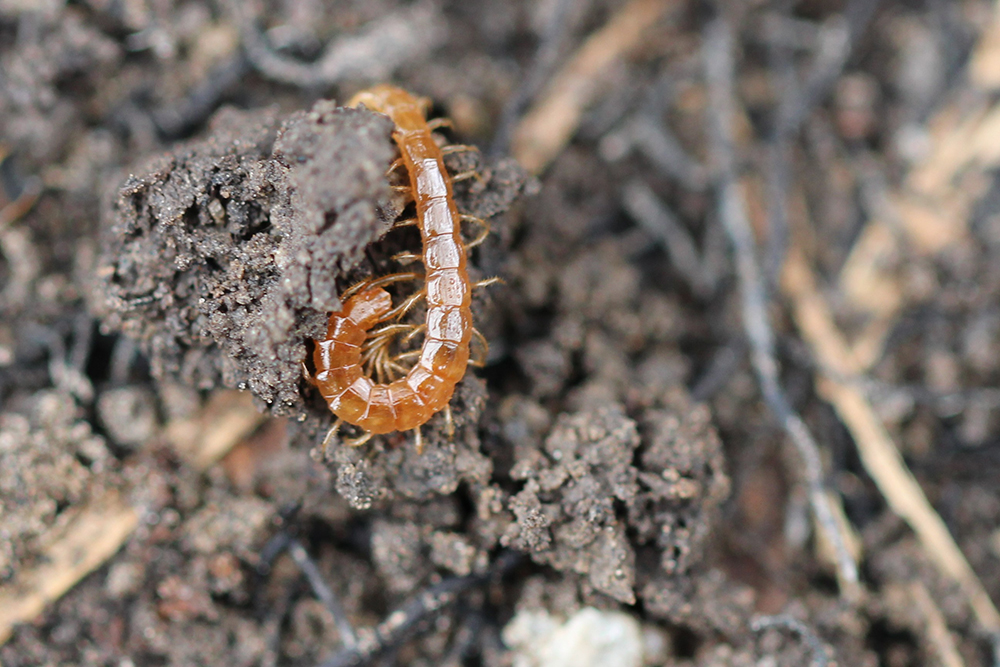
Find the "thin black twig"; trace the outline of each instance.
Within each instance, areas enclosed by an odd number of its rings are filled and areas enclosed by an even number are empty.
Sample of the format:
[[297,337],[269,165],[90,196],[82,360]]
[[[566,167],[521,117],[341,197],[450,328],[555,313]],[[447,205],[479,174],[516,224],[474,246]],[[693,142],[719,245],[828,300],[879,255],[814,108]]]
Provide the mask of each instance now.
[[606,135],[601,141],[599,148],[602,157],[610,161],[620,158],[633,149],[639,150],[661,173],[674,179],[690,190],[697,192],[703,192],[708,184],[708,176],[705,167],[688,153],[673,134],[657,119],[658,113],[638,112],[628,119],[620,129]]
[[857,566],[837,523],[831,501],[824,486],[824,473],[818,445],[801,418],[793,409],[779,381],[778,365],[774,353],[774,335],[768,319],[766,290],[756,254],[756,245],[737,179],[733,131],[731,125],[736,109],[734,98],[734,71],[731,30],[724,18],[716,18],[706,26],[702,51],[709,96],[707,124],[712,154],[718,169],[718,213],[735,254],[736,273],[740,291],[743,326],[751,348],[751,361],[765,401],[795,445],[802,460],[804,480],[808,488],[810,503],[820,529],[834,548],[838,576],[845,593],[852,596],[857,592],[858,578]]
[[331,614],[345,647],[350,650],[358,644],[358,638],[343,607],[330,588],[325,582],[316,564],[308,554],[302,544],[293,538],[288,543],[288,552],[305,576],[316,597],[320,600]]
[[245,54],[239,53],[212,69],[204,80],[193,87],[184,99],[173,105],[152,112],[152,119],[160,138],[169,141],[183,137],[199,126],[218,108],[224,97],[231,93],[251,69],[250,64]]
[[622,201],[626,210],[634,220],[663,247],[674,266],[697,296],[703,298],[710,296],[715,287],[704,266],[695,242],[682,224],[645,183],[637,178],[624,185]]
[[708,400],[731,380],[733,376],[742,363],[746,353],[746,345],[744,340],[740,338],[718,349],[713,355],[708,365],[691,387],[690,392],[692,399],[697,402],[703,402]]
[[514,94],[510,96],[501,113],[493,139],[488,151],[489,157],[496,157],[508,151],[513,129],[525,110],[551,75],[564,48],[569,32],[571,10],[577,3],[573,0],[557,0],[557,4],[543,30],[533,59]]
[[791,179],[791,169],[789,157],[792,141],[806,118],[825,97],[839,77],[847,63],[860,36],[866,30],[881,0],[852,0],[843,14],[828,21],[819,31],[819,46],[802,84],[795,77],[791,61],[781,48],[773,47],[771,53],[772,69],[780,74],[780,81],[783,94],[776,110],[768,152],[769,239],[766,265],[768,278],[774,283],[782,268],[789,238],[786,207]]
[[260,667],[276,667],[279,663],[279,654],[281,639],[281,627],[295,597],[296,593],[295,587],[289,587],[279,596],[277,600],[268,604],[264,619],[261,624],[262,633],[265,638],[265,649],[260,661]]
[[439,17],[440,13],[433,3],[421,2],[373,22],[354,35],[340,37],[330,42],[316,61],[308,63],[293,59],[276,52],[245,11],[244,3],[239,0],[227,0],[227,6],[241,28],[242,44],[250,64],[264,76],[273,80],[305,88],[322,88],[350,79],[385,79],[399,66],[419,59],[443,42],[445,31]]
[[788,630],[799,635],[811,649],[812,655],[811,663],[813,667],[828,667],[836,664],[828,648],[819,638],[812,629],[800,621],[788,615],[783,614],[771,616],[762,616],[754,618],[751,622],[751,629],[756,632],[761,632],[765,630],[775,628]]
[[522,557],[517,552],[502,552],[488,571],[484,573],[446,579],[426,589],[392,612],[377,627],[360,631],[357,646],[343,649],[323,663],[320,667],[359,667],[367,664],[379,655],[409,639],[425,620],[455,602],[459,595],[469,589],[486,583],[492,579],[501,576],[519,563]]

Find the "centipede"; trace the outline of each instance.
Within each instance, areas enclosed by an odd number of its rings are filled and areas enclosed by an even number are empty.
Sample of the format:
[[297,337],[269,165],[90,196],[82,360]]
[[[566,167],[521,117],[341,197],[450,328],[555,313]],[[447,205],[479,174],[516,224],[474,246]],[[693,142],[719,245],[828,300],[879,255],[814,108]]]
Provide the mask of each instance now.
[[[423,450],[420,427],[442,410],[447,410],[447,427],[452,428],[449,403],[470,362],[470,344],[474,336],[485,346],[485,340],[472,324],[471,291],[496,279],[470,283],[466,253],[484,239],[490,228],[484,220],[460,213],[454,199],[453,181],[478,174],[449,174],[444,162],[445,153],[472,148],[464,146],[439,147],[432,133],[447,120],[427,121],[428,101],[395,86],[381,85],[358,93],[347,104],[387,115],[393,123],[392,137],[401,155],[389,167],[386,175],[404,166],[409,185],[396,186],[414,200],[415,217],[397,220],[393,228],[415,225],[420,230],[421,254],[401,253],[396,260],[423,262],[423,287],[395,308],[387,285],[420,278],[419,272],[404,272],[366,279],[344,291],[341,310],[330,314],[325,338],[315,340],[313,384],[337,419],[321,446],[324,452],[333,434],[346,422],[363,430],[362,436],[345,442],[357,447],[375,435],[415,429],[417,450]],[[387,343],[403,333],[407,341],[423,333],[421,348],[390,358]],[[421,299],[427,304],[424,322],[419,325],[394,324]],[[467,243],[462,240],[461,223],[470,220],[481,224],[480,236]],[[407,360],[415,361],[408,369],[404,364]]]

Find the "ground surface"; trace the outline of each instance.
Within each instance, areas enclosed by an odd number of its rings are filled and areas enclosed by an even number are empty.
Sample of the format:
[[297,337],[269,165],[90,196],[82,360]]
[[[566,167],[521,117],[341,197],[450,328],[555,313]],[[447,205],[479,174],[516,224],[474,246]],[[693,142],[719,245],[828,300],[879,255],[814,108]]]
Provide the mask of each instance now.
[[[995,95],[1000,91],[1000,22],[987,2],[670,2],[666,0],[507,2],[45,2],[0,1],[0,640],[1,665],[415,665],[642,665],[992,665],[990,634],[1000,630],[990,599],[1000,601],[1000,229]],[[388,80],[427,97],[453,124],[439,138],[481,148],[447,155],[450,173],[477,172],[454,186],[461,211],[490,221],[493,234],[469,255],[473,280],[500,275],[504,283],[477,290],[472,312],[490,347],[483,369],[467,372],[452,401],[453,434],[441,413],[424,428],[422,454],[409,434],[390,434],[353,449],[335,437],[325,456],[318,446],[333,421],[302,368],[343,290],[366,276],[406,270],[391,256],[420,248],[413,228],[389,229],[409,209],[384,172],[396,157],[387,118],[339,105],[364,86]],[[741,217],[757,242],[759,275],[784,391],[818,443],[822,470],[813,478],[754,373],[762,334],[746,304],[748,255],[730,242]],[[825,484],[844,523],[815,523],[809,482]],[[838,535],[861,565],[858,585],[834,566]],[[919,484],[909,485],[896,459],[870,455],[881,437],[898,451]],[[332,592],[333,606],[306,583],[313,573]],[[416,289],[409,281],[392,287],[397,304]]]

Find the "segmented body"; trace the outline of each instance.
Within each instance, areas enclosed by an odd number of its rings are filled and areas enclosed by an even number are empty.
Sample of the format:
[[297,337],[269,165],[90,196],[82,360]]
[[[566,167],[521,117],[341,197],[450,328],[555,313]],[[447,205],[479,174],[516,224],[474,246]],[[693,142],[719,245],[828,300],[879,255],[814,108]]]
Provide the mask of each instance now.
[[422,243],[422,259],[425,269],[426,329],[419,359],[405,376],[386,384],[376,383],[364,373],[361,362],[362,348],[369,330],[393,309],[390,294],[380,287],[362,289],[344,302],[342,310],[330,316],[326,338],[315,342],[315,384],[333,413],[342,420],[375,434],[413,429],[423,424],[448,404],[458,381],[463,377],[469,360],[472,331],[470,283],[466,267],[466,254],[460,233],[461,217],[454,202],[450,179],[445,168],[442,152],[435,142],[418,99],[407,92],[391,86],[379,86],[356,95],[349,105],[363,104],[368,108],[388,115],[394,123],[393,139],[397,144],[410,181]]

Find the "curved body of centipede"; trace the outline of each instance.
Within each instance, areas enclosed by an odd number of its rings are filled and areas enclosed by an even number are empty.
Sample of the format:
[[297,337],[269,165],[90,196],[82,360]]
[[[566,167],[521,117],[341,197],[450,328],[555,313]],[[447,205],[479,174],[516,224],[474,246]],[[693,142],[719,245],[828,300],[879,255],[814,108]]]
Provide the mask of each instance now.
[[357,444],[374,434],[414,429],[419,427],[449,403],[457,383],[463,376],[469,361],[472,332],[471,287],[466,267],[466,247],[460,235],[462,218],[454,202],[451,181],[445,168],[442,150],[435,142],[422,108],[423,102],[400,88],[384,85],[357,94],[348,106],[362,105],[389,116],[394,123],[393,138],[401,153],[401,163],[406,168],[416,209],[416,223],[421,234],[425,284],[420,293],[426,301],[426,321],[421,328],[425,336],[416,363],[400,378],[380,384],[365,374],[361,357],[370,328],[389,318],[394,311],[390,294],[379,285],[390,281],[375,279],[354,287],[341,310],[330,315],[326,338],[316,341],[314,356],[316,385],[332,412],[342,421],[356,425],[367,433]]

